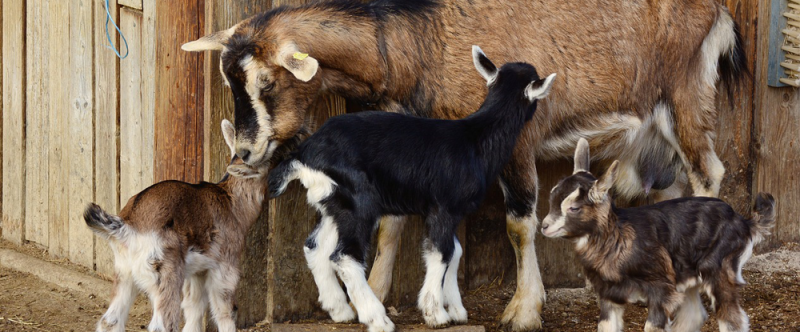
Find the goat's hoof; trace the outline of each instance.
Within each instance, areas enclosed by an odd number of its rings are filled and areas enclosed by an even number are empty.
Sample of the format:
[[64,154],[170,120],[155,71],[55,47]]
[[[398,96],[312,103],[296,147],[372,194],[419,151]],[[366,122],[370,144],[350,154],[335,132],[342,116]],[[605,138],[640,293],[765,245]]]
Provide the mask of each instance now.
[[369,332],[395,332],[395,325],[388,317],[384,315],[384,316],[376,318],[367,323]]
[[356,317],[355,313],[352,308],[348,305],[344,305],[339,308],[329,311],[329,314],[332,320],[337,323],[343,323],[353,321]]
[[526,331],[538,331],[542,329],[542,322],[540,314],[543,302],[543,300],[533,301],[529,299],[518,300],[522,298],[515,295],[512,300],[506,308],[502,316],[501,323],[505,331],[521,332]]
[[431,310],[425,310],[423,315],[426,325],[432,328],[439,328],[447,326],[451,319],[448,313],[444,309],[443,307],[438,307]]
[[450,305],[447,310],[451,322],[455,324],[466,324],[468,319],[468,315],[466,309],[462,306],[457,307]]
[[117,319],[108,319],[104,317],[98,322],[96,329],[97,332],[112,332],[116,331],[117,323],[118,323]]

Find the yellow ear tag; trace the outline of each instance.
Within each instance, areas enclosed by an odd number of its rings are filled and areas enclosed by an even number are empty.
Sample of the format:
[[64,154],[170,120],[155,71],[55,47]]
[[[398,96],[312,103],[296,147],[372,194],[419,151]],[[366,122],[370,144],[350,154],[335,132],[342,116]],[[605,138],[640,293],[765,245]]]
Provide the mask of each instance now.
[[299,52],[295,52],[293,55],[293,58],[301,61],[308,57],[308,54]]

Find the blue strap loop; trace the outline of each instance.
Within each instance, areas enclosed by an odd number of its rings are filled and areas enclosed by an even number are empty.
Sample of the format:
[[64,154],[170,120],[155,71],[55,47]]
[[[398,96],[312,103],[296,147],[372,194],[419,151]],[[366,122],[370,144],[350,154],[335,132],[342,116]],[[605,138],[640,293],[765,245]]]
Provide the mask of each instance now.
[[[105,0],[105,7],[107,15],[105,25],[105,30],[107,38],[109,45],[106,45],[106,47],[114,51],[117,57],[124,59],[128,56],[129,52],[128,44],[126,39],[120,28],[117,24],[113,19],[109,9],[109,0]],[[121,38],[124,43],[125,47],[125,56],[121,55],[119,51],[113,43],[109,32],[108,25],[109,21],[111,21]]]

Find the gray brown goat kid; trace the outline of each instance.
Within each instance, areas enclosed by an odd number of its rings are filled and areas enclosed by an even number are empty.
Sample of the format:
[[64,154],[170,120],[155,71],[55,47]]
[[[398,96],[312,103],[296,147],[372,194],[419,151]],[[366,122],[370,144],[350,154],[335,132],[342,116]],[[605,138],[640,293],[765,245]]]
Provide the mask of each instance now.
[[600,311],[599,332],[622,331],[624,304],[643,301],[648,305],[648,316],[644,331],[694,332],[700,330],[707,316],[700,298],[701,291],[711,298],[721,332],[748,331],[748,319],[740,304],[739,289],[745,283],[742,277],[742,267],[752,254],[753,246],[761,241],[775,222],[775,201],[769,193],[759,193],[756,198],[753,216],[749,219],[738,214],[726,203],[716,198],[694,197],[675,199],[637,208],[619,209],[614,206],[609,192],[616,177],[618,162],[614,162],[599,180],[588,172],[590,156],[588,143],[581,138],[575,153],[575,166],[573,175],[561,180],[551,191],[550,210],[542,225],[542,233],[549,237],[562,237],[574,241],[588,279],[597,293]]
[[93,203],[87,208],[84,216],[88,226],[96,233],[107,239],[114,253],[116,273],[114,295],[109,308],[97,324],[97,332],[124,332],[129,310],[139,290],[146,292],[153,306],[153,316],[147,331],[171,332],[180,330],[182,308],[186,322],[183,331],[204,332],[204,316],[209,305],[220,332],[235,332],[234,292],[239,278],[238,264],[247,231],[260,214],[266,193],[266,169],[247,166],[233,153],[234,127],[229,121],[223,119],[222,128],[226,143],[231,149],[232,161],[227,169],[228,173],[219,184],[205,183],[193,184],[177,181],[163,181],[144,190],[130,199],[118,216],[109,214]]

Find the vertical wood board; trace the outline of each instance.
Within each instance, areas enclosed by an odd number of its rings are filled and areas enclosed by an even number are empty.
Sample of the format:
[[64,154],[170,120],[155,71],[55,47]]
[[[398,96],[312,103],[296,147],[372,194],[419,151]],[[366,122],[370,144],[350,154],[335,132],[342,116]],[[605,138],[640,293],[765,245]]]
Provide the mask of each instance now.
[[3,79],[2,96],[2,133],[3,139],[2,180],[2,234],[3,238],[17,244],[21,244],[24,239],[25,229],[24,219],[25,215],[25,133],[24,129],[26,92],[25,86],[26,82],[26,35],[27,15],[25,9],[25,0],[7,0],[2,3],[2,73]]
[[[105,1],[98,1],[94,7],[94,16],[99,24],[94,24],[92,33],[94,42],[94,69],[95,119],[94,123],[95,135],[94,158],[95,185],[94,192],[95,202],[104,208],[115,213],[119,210],[120,199],[118,188],[119,170],[118,163],[119,159],[118,96],[119,87],[118,80],[118,59],[114,52],[106,47],[107,41],[104,19],[100,19],[106,17]],[[113,275],[113,254],[105,240],[95,235],[95,266],[98,273],[108,276]],[[114,21],[119,22],[117,1],[109,0],[109,11]],[[118,35],[110,24],[109,31],[115,44],[120,48]]]
[[[131,51],[126,59],[120,62],[120,190],[121,205],[124,206],[131,197],[151,184],[145,181],[147,177],[145,163],[152,163],[152,160],[145,160],[144,150],[152,150],[152,138],[148,139],[144,137],[145,128],[144,115],[146,109],[143,105],[143,88],[144,82],[142,72],[142,52],[143,48],[142,33],[142,13],[124,7],[121,11],[121,26],[126,35]],[[152,174],[148,177],[152,179]]]
[[94,117],[93,78],[93,16],[93,0],[70,0],[70,49],[69,53],[71,73],[70,81],[71,93],[67,108],[70,112],[69,118],[70,136],[69,153],[70,157],[69,196],[69,257],[72,262],[91,268],[94,262],[94,236],[83,220],[83,212],[88,203],[94,201],[94,168],[93,161],[94,133],[92,127]]
[[47,8],[49,1],[28,1],[27,8],[28,31],[26,31],[28,48],[27,53],[27,94],[26,131],[26,189],[25,193],[26,209],[26,226],[25,239],[38,244],[47,248],[49,239],[48,230],[49,189],[48,174],[48,138],[49,134],[48,125],[49,103],[49,80],[45,79],[49,68],[48,27],[47,20],[49,15]]

